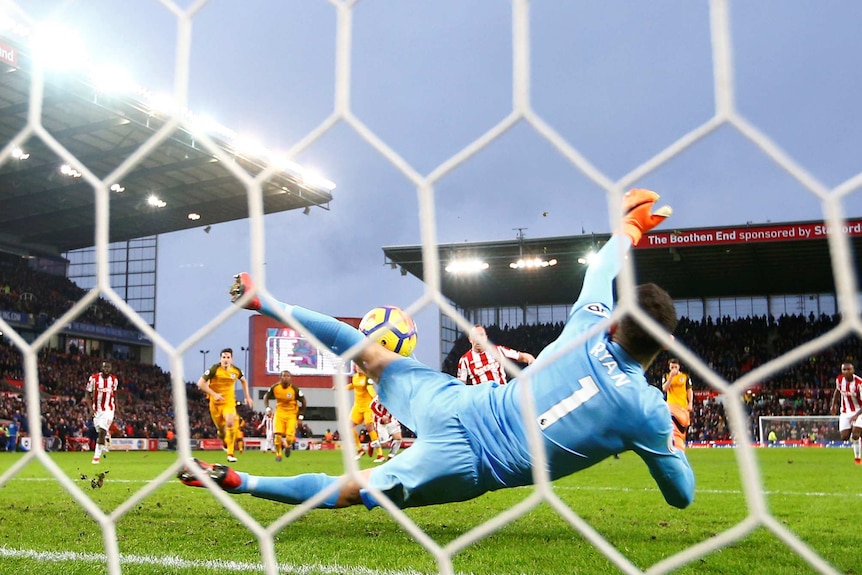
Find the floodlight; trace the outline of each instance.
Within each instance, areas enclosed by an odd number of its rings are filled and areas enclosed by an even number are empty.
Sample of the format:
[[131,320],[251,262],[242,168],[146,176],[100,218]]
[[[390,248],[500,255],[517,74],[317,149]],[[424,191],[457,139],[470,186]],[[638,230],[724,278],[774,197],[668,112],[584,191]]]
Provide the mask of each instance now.
[[596,253],[591,249],[586,255],[578,258],[577,260],[579,264],[585,265],[589,265],[594,261],[596,257]]
[[231,144],[237,153],[250,156],[259,157],[265,157],[270,154],[260,141],[254,138],[247,136],[238,136]]
[[76,178],[80,178],[83,174],[68,164],[62,164],[60,168],[61,174],[71,177]]
[[134,93],[139,90],[131,75],[125,68],[115,64],[105,64],[94,68],[89,71],[90,80],[100,92],[107,93]]
[[462,260],[453,260],[444,268],[446,272],[454,274],[461,274],[478,273],[489,268],[489,263],[476,259],[464,259]]
[[302,176],[303,182],[309,185],[325,189],[329,191],[333,190],[335,188],[335,184],[318,173],[312,170],[306,169],[302,171]]
[[509,264],[509,267],[513,269],[521,269],[525,268],[530,269],[543,268],[557,265],[558,261],[555,259],[546,260],[537,257],[535,258],[529,258],[523,259],[523,258]]
[[32,40],[34,58],[47,68],[62,71],[69,71],[83,67],[87,59],[86,47],[78,32],[67,26],[57,23],[46,23],[39,26],[34,33]]
[[157,94],[152,94],[148,100],[148,103],[152,111],[162,113],[168,115],[175,115],[180,109],[178,104],[173,95],[164,93],[155,93]]

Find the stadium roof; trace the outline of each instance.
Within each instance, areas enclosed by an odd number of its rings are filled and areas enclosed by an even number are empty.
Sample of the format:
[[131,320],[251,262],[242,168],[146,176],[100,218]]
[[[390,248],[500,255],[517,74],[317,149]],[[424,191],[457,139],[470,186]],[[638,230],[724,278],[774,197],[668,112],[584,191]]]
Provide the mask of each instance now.
[[[38,136],[32,136],[20,144],[20,152],[0,165],[0,249],[21,255],[52,254],[94,245],[95,195],[92,185],[74,174],[84,166],[100,179],[107,177],[167,122],[164,115],[139,92],[134,95],[111,95],[98,88],[92,79],[78,72],[45,74],[40,122],[52,139],[80,161],[80,165],[68,165],[63,174],[60,170],[65,161]],[[116,183],[124,190],[110,195],[110,242],[127,240],[248,217],[247,191],[243,184],[185,129],[177,128]],[[0,37],[0,142],[10,142],[26,128],[31,99],[32,65],[19,43]],[[333,185],[320,178],[313,179],[294,163],[288,170],[278,171],[263,183],[264,213],[270,213],[318,206],[328,209]],[[236,164],[255,177],[270,163],[261,156],[241,153],[229,136],[208,133],[212,139]],[[153,194],[166,204],[162,208],[151,205],[147,199]],[[189,214],[199,214],[199,219],[190,219]]]
[[[825,227],[822,222],[796,222],[790,223],[731,226],[654,232],[648,235],[633,252],[637,283],[654,282],[665,288],[676,299],[802,294],[834,293],[834,280]],[[463,309],[573,303],[580,289],[587,266],[577,261],[609,240],[610,234],[585,235],[492,242],[445,244],[438,247],[443,295]],[[383,247],[387,263],[424,280],[422,246]],[[475,274],[451,274],[442,269],[456,258],[474,258],[488,263],[488,269]],[[862,248],[862,219],[848,220],[845,230],[851,237],[854,266],[858,276]],[[556,266],[513,269],[509,264],[519,259],[536,257],[549,261],[556,258]]]

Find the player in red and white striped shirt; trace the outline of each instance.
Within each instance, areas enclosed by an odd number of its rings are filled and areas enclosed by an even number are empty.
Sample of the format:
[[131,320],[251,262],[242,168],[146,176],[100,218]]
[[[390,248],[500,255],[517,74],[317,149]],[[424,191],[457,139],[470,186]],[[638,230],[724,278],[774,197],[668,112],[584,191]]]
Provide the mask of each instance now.
[[396,456],[400,449],[402,440],[402,432],[400,423],[379,400],[376,396],[370,404],[378,437],[376,441],[376,446],[372,441],[372,447],[381,447],[391,441],[388,457],[384,458],[381,454],[374,462],[381,463]]
[[114,419],[116,406],[116,392],[118,388],[118,378],[111,373],[111,362],[102,362],[101,371],[91,375],[87,383],[85,395],[83,400],[85,404],[92,407],[94,414],[94,426],[98,433],[94,455],[92,460],[92,464],[98,464],[103,453],[107,451],[106,447],[106,437]]
[[473,385],[486,382],[496,382],[501,385],[507,382],[506,374],[503,366],[499,361],[499,357],[505,357],[514,361],[530,365],[535,359],[533,355],[501,345],[489,346],[485,327],[476,324],[469,333],[469,338],[472,348],[460,358],[456,377],[468,385]]
[[862,417],[859,417],[862,412],[862,378],[855,374],[854,365],[848,361],[841,364],[841,375],[836,378],[836,388],[833,393],[831,409],[832,415],[837,414],[840,401],[839,429],[842,441],[850,439],[853,448],[855,464],[862,465],[862,427]]
[[275,452],[274,435],[274,419],[271,407],[267,406],[263,417],[260,423],[257,425],[256,430],[260,430],[261,427],[264,427],[265,433],[265,438],[262,445],[261,451],[264,452],[270,451]]

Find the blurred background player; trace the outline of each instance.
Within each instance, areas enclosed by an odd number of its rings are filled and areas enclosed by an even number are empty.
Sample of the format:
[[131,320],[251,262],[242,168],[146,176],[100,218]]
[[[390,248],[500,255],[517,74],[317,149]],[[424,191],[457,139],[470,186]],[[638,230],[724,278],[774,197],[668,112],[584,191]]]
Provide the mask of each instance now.
[[236,428],[236,420],[237,416],[235,387],[236,381],[240,381],[244,395],[244,401],[247,406],[252,407],[252,401],[248,387],[248,383],[241,370],[232,363],[233,352],[231,348],[226,348],[220,351],[220,359],[218,363],[207,369],[197,382],[197,386],[209,396],[210,415],[218,430],[218,434],[226,446],[227,450],[227,461],[236,463],[235,450]]
[[501,345],[489,345],[488,338],[485,328],[480,325],[475,325],[469,332],[468,337],[472,347],[459,359],[457,378],[468,385],[473,385],[486,382],[496,382],[501,385],[506,383],[507,379],[504,367],[499,361],[499,357],[505,357],[511,360],[528,365],[532,364],[535,360],[533,355]]
[[842,441],[851,440],[854,456],[854,460],[857,465],[862,465],[862,447],[860,439],[862,435],[862,422],[859,417],[862,412],[862,378],[856,374],[853,363],[845,362],[841,364],[841,374],[836,379],[836,388],[833,393],[831,404],[831,415],[839,414],[839,429]]
[[[402,440],[402,431],[400,422],[387,410],[379,400],[379,397],[375,397],[371,404],[371,408],[374,415],[376,429],[378,436],[378,445],[382,447],[389,443],[389,451],[387,459],[390,459],[397,455],[400,449]],[[383,462],[376,459],[375,462]]]
[[[368,455],[373,458],[375,453],[373,446],[378,440],[377,432],[374,425],[374,414],[371,408],[371,403],[377,394],[374,388],[374,382],[362,371],[357,368],[347,386],[347,390],[354,390],[354,403],[350,415],[350,419],[353,425],[354,437],[357,452],[355,456],[356,461],[361,459],[364,454],[359,434],[359,428],[364,427],[369,437]],[[378,444],[376,450],[376,457],[375,462],[381,462],[386,460],[382,449]]]
[[92,461],[93,465],[100,463],[100,459],[106,450],[106,438],[114,419],[116,406],[116,394],[118,387],[118,378],[110,372],[112,367],[110,362],[102,362],[100,371],[90,376],[87,383],[83,402],[92,408],[94,414],[93,419],[94,427],[97,433],[96,444]]
[[237,402],[236,407],[237,415],[235,419],[234,430],[234,443],[235,451],[242,455],[244,452],[244,440],[245,436],[243,430],[246,422],[241,414],[240,409],[243,403]]
[[265,433],[264,440],[262,444],[261,451],[264,452],[270,451],[275,452],[274,441],[273,443],[274,431],[274,421],[272,409],[271,407],[267,406],[260,422],[256,427],[256,431],[259,431],[263,426]]
[[668,362],[668,371],[662,379],[662,390],[666,395],[666,399],[671,415],[674,426],[674,441],[676,448],[685,449],[687,436],[687,430],[690,424],[690,417],[693,401],[693,390],[691,378],[685,373],[681,372],[679,360],[671,357]]
[[293,384],[290,372],[284,369],[280,375],[280,380],[271,386],[264,398],[266,409],[271,410],[269,402],[274,399],[276,403],[274,422],[274,430],[276,461],[282,461],[282,452],[284,449],[284,456],[290,457],[292,448],[295,441],[297,424],[304,419],[304,412],[306,408],[306,399],[300,388]]

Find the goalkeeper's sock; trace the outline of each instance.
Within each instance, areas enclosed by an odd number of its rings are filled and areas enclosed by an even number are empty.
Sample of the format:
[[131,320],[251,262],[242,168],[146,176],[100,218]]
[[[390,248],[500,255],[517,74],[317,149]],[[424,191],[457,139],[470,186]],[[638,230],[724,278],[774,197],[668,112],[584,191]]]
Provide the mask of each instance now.
[[[349,325],[330,316],[301,307],[281,302],[276,302],[282,311],[296,319],[305,330],[314,336],[335,353],[339,354],[359,343],[364,339],[364,335],[358,330]],[[267,301],[261,300],[260,313],[281,321],[279,317]]]
[[854,456],[855,459],[859,459],[862,455],[862,438],[854,439],[856,440],[851,439],[851,443],[853,448]]
[[[289,504],[299,504],[313,497],[334,483],[338,481],[338,477],[319,473],[312,473],[289,477],[275,477],[253,476],[243,473],[237,473],[242,477],[242,482],[239,488],[232,492],[237,493],[248,493],[255,497],[267,499]],[[335,490],[316,506],[320,508],[332,509],[336,507],[339,491]]]

